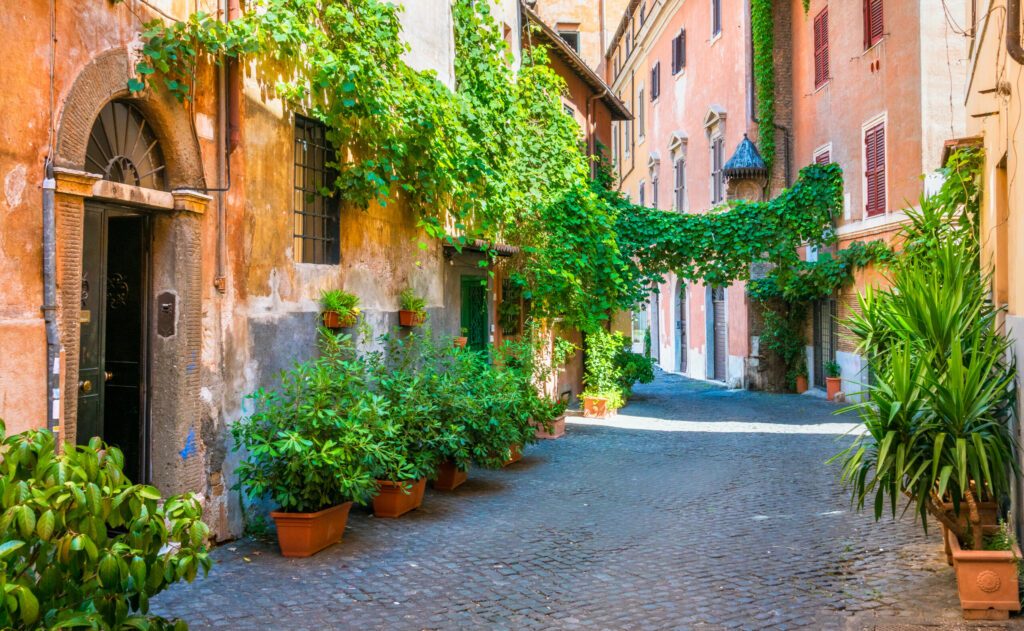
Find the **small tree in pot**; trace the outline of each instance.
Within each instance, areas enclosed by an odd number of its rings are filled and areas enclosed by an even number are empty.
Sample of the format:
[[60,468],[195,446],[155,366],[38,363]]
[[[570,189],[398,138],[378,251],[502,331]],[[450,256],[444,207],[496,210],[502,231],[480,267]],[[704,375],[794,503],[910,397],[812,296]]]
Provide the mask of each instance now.
[[[862,311],[847,323],[860,342],[860,352],[870,358],[874,378],[867,388],[870,399],[855,405],[868,431],[833,459],[843,462],[843,479],[849,483],[857,507],[872,502],[876,519],[881,517],[887,503],[894,514],[902,496],[909,496],[925,529],[930,515],[944,526],[948,548],[956,566],[965,616],[989,615],[988,610],[1018,610],[1016,550],[986,551],[985,532],[994,530],[994,509],[989,524],[983,520],[986,504],[993,507],[1009,493],[1011,476],[1019,473],[1010,430],[1016,396],[1014,370],[1005,360],[1011,342],[999,332],[996,309],[987,301],[988,276],[981,273],[975,223],[978,206],[977,188],[968,167],[971,156],[960,155],[952,163],[963,168],[951,173],[940,194],[931,199],[922,199],[920,211],[907,211],[912,221],[904,231],[905,250],[893,267],[891,290],[868,291],[860,298]],[[982,592],[971,592],[971,586],[978,585],[982,572],[988,572]]]

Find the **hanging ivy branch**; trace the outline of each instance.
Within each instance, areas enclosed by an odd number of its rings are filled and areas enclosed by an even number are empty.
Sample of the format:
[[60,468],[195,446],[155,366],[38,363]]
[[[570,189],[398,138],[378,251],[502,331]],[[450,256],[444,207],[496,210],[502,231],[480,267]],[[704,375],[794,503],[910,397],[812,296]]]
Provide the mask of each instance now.
[[774,24],[772,12],[772,0],[751,0],[751,21],[753,52],[753,70],[755,87],[756,111],[759,123],[759,150],[770,171],[775,155],[775,86],[774,63]]

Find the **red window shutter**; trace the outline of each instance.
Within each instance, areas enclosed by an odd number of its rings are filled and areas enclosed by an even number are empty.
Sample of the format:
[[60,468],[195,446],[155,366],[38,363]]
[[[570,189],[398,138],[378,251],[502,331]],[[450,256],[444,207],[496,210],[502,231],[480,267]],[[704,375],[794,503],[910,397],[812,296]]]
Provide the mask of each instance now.
[[815,163],[822,165],[831,163],[830,151],[824,151],[815,157]]
[[883,5],[883,0],[864,0],[864,42],[865,48],[869,48],[881,40],[884,34]]
[[819,87],[825,83],[829,77],[828,19],[828,9],[824,8],[814,19],[813,33],[814,41],[814,65],[815,87]]
[[673,74],[677,73],[679,68],[678,47],[678,36],[673,39],[672,46],[672,53],[671,66]]
[[885,152],[885,132],[883,122],[865,132],[865,167],[866,189],[865,211],[868,216],[884,213],[886,209],[885,174],[886,157]]

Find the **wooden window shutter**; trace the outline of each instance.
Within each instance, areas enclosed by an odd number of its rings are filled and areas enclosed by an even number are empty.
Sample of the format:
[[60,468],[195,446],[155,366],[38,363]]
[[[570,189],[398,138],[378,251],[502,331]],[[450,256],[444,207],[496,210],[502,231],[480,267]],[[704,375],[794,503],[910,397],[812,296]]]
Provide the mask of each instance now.
[[672,48],[671,67],[673,75],[677,73],[679,69],[679,48],[678,44],[679,36],[676,36],[672,42]]
[[825,165],[831,163],[830,151],[823,151],[815,157],[815,164]]
[[883,0],[864,0],[864,43],[865,49],[869,48],[881,40],[884,34],[883,5]]
[[681,42],[680,43],[680,55],[681,59],[680,64],[680,69],[685,68],[686,64],[686,32],[684,28],[680,35]]
[[814,45],[814,66],[815,88],[819,87],[829,80],[829,61],[828,22],[828,9],[825,8],[815,17],[813,29]]
[[886,212],[886,195],[885,168],[886,164],[885,147],[885,134],[884,123],[880,123],[865,132],[865,166],[866,192],[865,211],[868,216],[873,216]]

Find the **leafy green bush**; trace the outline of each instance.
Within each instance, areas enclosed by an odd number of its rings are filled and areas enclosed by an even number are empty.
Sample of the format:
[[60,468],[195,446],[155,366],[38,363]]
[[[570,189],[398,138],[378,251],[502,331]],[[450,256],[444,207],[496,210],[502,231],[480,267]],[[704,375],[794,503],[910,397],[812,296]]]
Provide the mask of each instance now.
[[337,313],[339,317],[343,319],[349,316],[360,314],[359,303],[359,299],[356,295],[340,290],[326,290],[321,293],[320,304],[323,311],[327,312],[329,311]]
[[209,530],[201,520],[201,506],[193,494],[171,497],[161,505],[159,492],[154,487],[133,483],[123,475],[123,453],[94,437],[87,446],[65,445],[63,454],[55,453],[54,436],[47,431],[31,431],[3,438],[0,487],[1,586],[5,597],[0,602],[0,625],[4,628],[88,627],[106,629],[186,629],[188,625],[148,615],[150,598],[179,580],[192,581],[200,569],[207,573],[211,564],[206,548]]
[[[859,352],[869,358],[874,379],[866,388],[870,398],[851,407],[859,411],[867,431],[833,459],[843,462],[843,476],[858,507],[873,495],[875,518],[879,519],[888,501],[894,515],[898,501],[905,495],[913,500],[924,528],[930,513],[970,548],[981,549],[983,536],[977,504],[982,501],[999,501],[1008,495],[1013,477],[1020,474],[1011,432],[1015,406],[1015,367],[1006,361],[1011,342],[999,331],[998,311],[989,300],[990,275],[981,270],[976,222],[980,206],[979,174],[980,154],[970,152],[954,154],[943,189],[935,197],[922,199],[920,210],[908,210],[909,223],[903,230],[904,251],[894,263],[891,289],[869,290],[860,297],[861,312],[846,323],[859,341]],[[969,520],[957,519],[965,507]],[[943,506],[952,503],[951,513]]]
[[622,389],[623,375],[616,359],[626,343],[626,339],[620,332],[609,332],[602,329],[597,329],[586,335],[585,375],[584,380],[585,388],[581,396],[604,398],[608,400],[607,406],[612,410],[623,406],[625,395]]
[[250,396],[256,410],[249,416],[231,427],[235,450],[245,450],[245,458],[238,468],[238,486],[252,499],[270,498],[282,511],[313,512],[351,500],[366,503],[376,492],[376,483],[367,463],[387,461],[395,458],[375,432],[384,424],[389,412],[388,404],[383,398],[368,391],[369,381],[365,362],[355,356],[350,337],[329,335],[321,337],[321,357],[296,365],[282,375],[279,389],[271,391],[260,389]]
[[651,359],[644,355],[631,352],[625,347],[619,350],[615,357],[614,363],[620,375],[620,386],[625,396],[629,394],[634,384],[638,383],[651,383],[654,379],[653,363]]

